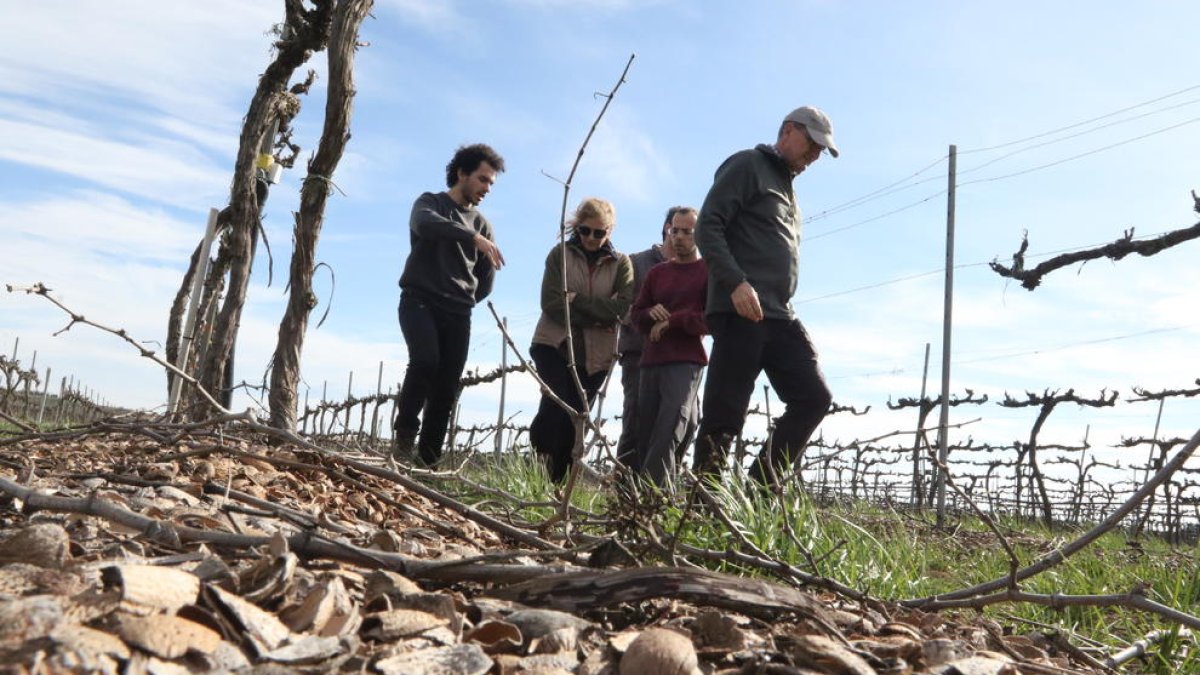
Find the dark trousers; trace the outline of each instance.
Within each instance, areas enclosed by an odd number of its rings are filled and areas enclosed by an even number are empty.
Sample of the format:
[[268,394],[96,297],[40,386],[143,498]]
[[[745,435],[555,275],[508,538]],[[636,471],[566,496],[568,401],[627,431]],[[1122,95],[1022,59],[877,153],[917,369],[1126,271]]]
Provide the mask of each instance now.
[[815,350],[807,333],[798,320],[768,319],[755,323],[734,314],[723,313],[708,316],[708,325],[713,341],[703,401],[703,412],[695,448],[694,465],[697,471],[718,472],[724,467],[730,443],[742,429],[757,375],[764,370],[784,407],[784,412],[776,421],[769,448],[764,448],[750,469],[750,477],[765,483],[769,481],[768,462],[776,476],[790,469],[792,462],[799,457],[812,434],[829,410],[832,397],[818,365]]
[[[419,432],[418,457],[428,465],[440,459],[452,409],[459,393],[461,377],[468,354],[471,319],[470,315],[450,312],[436,306],[421,297],[402,292],[398,311],[400,326],[407,345],[409,360],[398,398],[394,432],[399,436],[413,437]],[[423,412],[424,425],[417,417]]]
[[702,365],[695,363],[679,362],[642,367],[641,371],[639,399],[640,415],[637,432],[636,469],[661,486],[669,475],[673,475],[679,448],[685,447],[692,420],[695,416],[696,394],[701,375]]
[[[637,440],[641,406],[640,397],[641,352],[633,352],[622,355],[620,359],[623,394],[622,428],[616,448],[617,460],[627,467],[636,469],[638,464],[637,455]],[[675,464],[682,464],[688,448],[692,446],[699,423],[700,409],[698,387],[693,393],[693,399],[689,408],[689,418],[682,438],[675,450]]]
[[638,423],[640,368],[639,363],[642,355],[641,351],[623,353],[620,358],[623,397],[622,426],[616,449],[617,460],[627,467],[635,467],[636,463],[637,431]]
[[[546,463],[551,480],[562,483],[573,463],[572,449],[576,440],[574,424],[571,416],[549,397],[543,394],[536,414],[530,425],[529,434],[531,445],[537,453]],[[557,349],[546,345],[535,344],[530,347],[530,355],[541,378],[557,396],[577,411],[583,408],[578,391],[571,374],[565,355]],[[594,400],[599,388],[607,375],[607,370],[589,376],[583,363],[576,363],[576,369],[586,394],[589,407]]]

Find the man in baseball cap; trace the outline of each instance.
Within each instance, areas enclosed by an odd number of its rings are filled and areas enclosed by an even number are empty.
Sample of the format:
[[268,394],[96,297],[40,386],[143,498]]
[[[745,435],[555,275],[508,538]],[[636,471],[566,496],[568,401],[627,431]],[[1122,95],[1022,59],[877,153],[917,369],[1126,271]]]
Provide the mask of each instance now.
[[836,158],[840,155],[834,141],[832,125],[828,117],[819,109],[809,106],[802,106],[794,110],[785,117],[784,124],[792,123],[803,127],[808,134],[810,139],[829,152],[832,157]]
[[804,106],[789,112],[780,126],[776,142],[734,153],[719,167],[701,210],[694,237],[708,268],[706,320],[713,341],[693,462],[697,471],[714,475],[725,469],[730,443],[741,432],[757,375],[764,370],[785,407],[768,442],[750,469],[750,476],[761,483],[772,484],[787,475],[831,405],[832,396],[821,373],[812,341],[793,310],[791,299],[797,287],[801,218],[791,183],[825,151],[838,157],[830,119],[816,107]]

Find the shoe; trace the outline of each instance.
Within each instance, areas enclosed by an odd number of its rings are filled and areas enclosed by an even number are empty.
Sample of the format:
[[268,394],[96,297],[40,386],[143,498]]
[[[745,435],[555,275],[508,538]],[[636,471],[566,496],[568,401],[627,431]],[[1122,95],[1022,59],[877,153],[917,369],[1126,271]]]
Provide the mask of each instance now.
[[698,437],[693,458],[693,470],[699,477],[710,477],[719,479],[727,464],[729,451],[733,441],[733,435],[726,433],[706,434]]
[[391,443],[391,454],[392,458],[398,461],[408,461],[412,459],[417,432],[397,429],[394,433]]
[[767,496],[778,496],[782,494],[785,482],[789,475],[787,465],[776,466],[767,459],[761,456],[756,458],[747,472],[747,478],[749,482],[757,487]]
[[425,448],[420,448],[417,452],[417,458],[419,463],[426,468],[433,468],[438,464],[442,457],[440,449],[436,451],[431,451]]

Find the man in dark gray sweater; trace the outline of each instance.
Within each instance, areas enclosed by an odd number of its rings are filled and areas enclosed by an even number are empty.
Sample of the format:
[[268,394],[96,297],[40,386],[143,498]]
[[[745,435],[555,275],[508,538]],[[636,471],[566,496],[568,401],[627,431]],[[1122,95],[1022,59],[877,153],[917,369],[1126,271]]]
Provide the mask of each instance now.
[[709,278],[706,317],[713,342],[693,463],[698,472],[718,473],[724,466],[731,441],[742,429],[757,375],[764,370],[786,408],[774,427],[769,447],[764,448],[750,469],[750,477],[767,484],[788,471],[829,409],[832,398],[820,370],[812,342],[793,310],[791,300],[797,285],[801,218],[792,187],[793,179],[819,158],[823,150],[837,158],[830,119],[820,110],[807,106],[791,111],[782,122],[774,145],[763,145],[731,155],[719,168],[700,212],[695,240],[708,266]]
[[[428,466],[438,461],[468,353],[472,309],[491,292],[495,272],[505,261],[494,241],[492,226],[476,208],[504,169],[504,160],[490,147],[481,143],[460,147],[446,168],[447,192],[423,193],[414,203],[409,222],[411,249],[398,285],[402,288],[398,313],[410,360],[398,397],[392,451],[396,458],[407,458],[417,441],[418,459]],[[423,410],[423,427],[419,418]]]

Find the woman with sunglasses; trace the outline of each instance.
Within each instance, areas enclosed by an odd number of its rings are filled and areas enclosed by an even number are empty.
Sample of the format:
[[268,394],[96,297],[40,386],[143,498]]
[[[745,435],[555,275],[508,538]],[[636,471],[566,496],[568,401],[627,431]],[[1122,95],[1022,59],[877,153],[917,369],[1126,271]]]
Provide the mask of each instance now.
[[[633,268],[628,256],[615,250],[610,239],[615,223],[615,212],[610,202],[595,197],[582,200],[568,224],[572,232],[564,243],[553,248],[547,256],[541,289],[541,313],[530,348],[530,355],[542,379],[558,397],[578,411],[582,409],[582,402],[569,366],[569,355],[573,352],[575,368],[590,406],[613,365],[619,323],[633,301]],[[531,445],[547,466],[551,479],[559,483],[565,478],[573,462],[572,452],[576,439],[572,417],[544,393],[529,431]],[[569,312],[571,344],[568,345],[567,317]],[[566,291],[563,286],[565,262]]]

